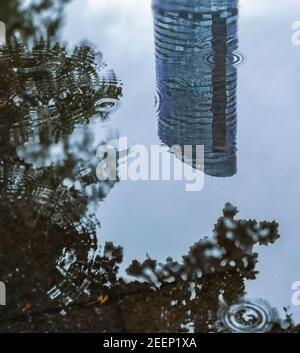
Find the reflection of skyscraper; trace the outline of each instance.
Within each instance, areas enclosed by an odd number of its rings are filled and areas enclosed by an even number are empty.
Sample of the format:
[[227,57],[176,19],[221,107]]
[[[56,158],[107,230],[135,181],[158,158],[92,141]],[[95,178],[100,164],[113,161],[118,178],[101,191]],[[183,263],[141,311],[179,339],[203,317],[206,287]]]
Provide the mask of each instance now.
[[237,71],[234,65],[236,57],[235,52],[238,46],[237,33],[238,9],[238,0],[179,0],[175,1],[167,0],[153,0],[155,28],[156,60],[158,98],[159,136],[163,143],[169,146],[176,145],[204,145],[205,156],[205,173],[214,176],[233,176],[236,172],[236,99]]

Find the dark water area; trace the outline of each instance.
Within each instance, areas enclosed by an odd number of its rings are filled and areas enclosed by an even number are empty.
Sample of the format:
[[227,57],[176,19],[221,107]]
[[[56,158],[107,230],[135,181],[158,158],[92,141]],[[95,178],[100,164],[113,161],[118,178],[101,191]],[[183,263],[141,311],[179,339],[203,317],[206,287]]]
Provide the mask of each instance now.
[[[14,0],[0,5],[0,234],[0,332],[252,332],[299,332],[300,308],[298,251],[299,247],[298,232],[299,166],[298,139],[300,106],[298,97],[300,41],[295,40],[296,22],[300,20],[300,5],[297,1],[259,0],[80,0],[20,1]],[[162,178],[135,181],[122,179],[121,166],[133,156],[139,144],[148,152],[153,146],[165,146],[161,162],[174,155],[175,172],[184,166],[203,181],[202,189],[189,193],[186,180]],[[116,156],[116,178],[99,180],[99,164],[108,156],[98,154],[108,144]],[[181,154],[186,145],[203,147],[203,158],[199,161],[197,153]],[[124,148],[119,143],[125,136],[129,145]]]

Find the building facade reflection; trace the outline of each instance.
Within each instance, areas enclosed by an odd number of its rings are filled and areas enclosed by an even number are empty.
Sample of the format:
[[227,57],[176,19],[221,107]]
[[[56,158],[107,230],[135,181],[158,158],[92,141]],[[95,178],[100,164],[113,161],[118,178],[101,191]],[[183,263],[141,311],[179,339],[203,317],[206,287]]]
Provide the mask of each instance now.
[[[207,175],[222,177],[231,176],[237,172],[236,144],[237,106],[236,102],[237,74],[236,62],[240,59],[237,53],[238,45],[237,29],[238,21],[238,0],[182,0],[178,1],[162,0],[153,0],[154,24],[155,30],[156,65],[158,118],[158,131],[161,141],[168,146],[204,145],[204,170]],[[192,166],[196,167],[194,159]]]

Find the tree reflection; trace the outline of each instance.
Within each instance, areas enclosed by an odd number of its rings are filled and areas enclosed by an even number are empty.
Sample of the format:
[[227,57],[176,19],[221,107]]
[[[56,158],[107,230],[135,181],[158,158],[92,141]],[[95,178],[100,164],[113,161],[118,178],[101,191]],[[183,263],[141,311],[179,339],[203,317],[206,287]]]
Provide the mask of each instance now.
[[[123,88],[113,71],[103,69],[101,54],[96,55],[89,46],[78,47],[70,54],[58,43],[52,46],[49,41],[41,40],[34,45],[32,50],[17,41],[0,48],[0,192],[0,203],[1,207],[0,228],[6,231],[1,237],[0,245],[1,278],[9,288],[7,308],[1,312],[1,319],[8,318],[29,308],[39,310],[49,306],[48,291],[57,286],[65,304],[80,297],[89,290],[91,286],[98,282],[99,267],[95,259],[98,254],[97,230],[99,223],[90,210],[90,204],[94,198],[98,201],[104,199],[115,183],[107,181],[99,182],[95,176],[97,146],[105,141],[106,137],[117,138],[117,131],[103,137],[93,133],[94,128],[99,133],[105,129],[102,123],[118,107]],[[115,269],[108,266],[107,277],[112,278],[108,271]],[[53,150],[60,157],[55,160]],[[94,124],[89,127],[90,120],[94,120]]]
[[[175,262],[170,257],[165,264],[160,264],[149,258],[142,263],[135,260],[127,270],[128,274],[140,277],[148,283],[156,295],[152,296],[151,312],[156,316],[151,321],[154,325],[153,330],[157,331],[158,327],[163,332],[183,332],[188,327],[192,327],[195,332],[216,332],[226,330],[219,321],[219,312],[221,307],[228,306],[239,302],[245,294],[245,280],[255,280],[257,272],[255,268],[257,261],[257,253],[253,252],[253,246],[258,243],[263,246],[274,242],[279,236],[277,222],[258,222],[254,220],[236,220],[237,209],[228,203],[223,210],[223,217],[219,218],[213,230],[213,237],[204,239],[192,246],[188,254],[184,256],[182,263]],[[143,301],[143,305],[147,306],[147,302]],[[132,330],[139,329],[136,325]],[[139,315],[135,310],[134,315]]]
[[0,4],[0,12],[1,16],[0,20],[6,24],[7,32],[7,37],[9,41],[15,36],[19,39],[26,40],[39,38],[41,35],[48,38],[55,38],[57,35],[63,21],[64,7],[72,0],[33,0],[29,1],[17,0],[12,0],[8,1],[2,1]]
[[1,131],[0,142],[5,139],[15,146],[22,144],[38,136],[40,141],[45,145],[50,143],[57,142],[60,137],[70,135],[73,131],[76,124],[88,123],[93,115],[98,114],[103,119],[112,111],[112,107],[116,106],[122,93],[121,86],[113,72],[108,72],[106,77],[99,73],[96,61],[102,59],[96,56],[92,49],[87,46],[76,48],[72,54],[68,55],[65,48],[57,44],[53,46],[47,41],[39,41],[30,52],[24,45],[18,43],[2,47],[0,51],[1,85],[0,93],[2,117],[0,124]]

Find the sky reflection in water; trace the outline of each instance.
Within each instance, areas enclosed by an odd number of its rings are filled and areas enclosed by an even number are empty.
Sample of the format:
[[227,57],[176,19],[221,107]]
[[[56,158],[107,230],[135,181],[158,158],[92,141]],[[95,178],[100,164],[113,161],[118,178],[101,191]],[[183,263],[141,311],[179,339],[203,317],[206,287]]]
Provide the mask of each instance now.
[[[106,76],[97,83],[101,96],[93,87],[96,76],[88,68],[86,77],[81,71],[77,81],[68,76],[69,84],[58,74],[51,77],[57,88],[69,86],[71,91],[56,96],[56,109],[59,103],[61,112],[53,114],[58,125],[50,123],[47,114],[53,110],[49,102],[50,86],[40,85],[41,98],[38,103],[36,93],[22,98],[23,87],[16,98],[6,98],[17,104],[27,118],[26,105],[39,106],[39,115],[22,124],[12,123],[16,113],[2,105],[1,134],[2,167],[13,165],[13,170],[2,174],[14,179],[15,186],[4,201],[21,210],[22,236],[26,242],[32,231],[22,220],[26,218],[32,226],[39,225],[46,242],[39,248],[31,249],[7,242],[3,248],[10,249],[10,266],[4,265],[4,280],[16,265],[12,254],[15,250],[21,258],[44,249],[46,255],[38,282],[42,290],[60,303],[79,300],[105,300],[106,296],[122,296],[123,286],[115,277],[117,267],[121,266],[120,273],[127,278],[125,270],[134,258],[142,263],[146,253],[164,263],[166,257],[179,261],[191,246],[205,236],[211,237],[211,229],[226,201],[238,205],[244,219],[275,220],[279,223],[281,237],[267,249],[255,246],[255,252],[259,253],[256,281],[248,274],[234,283],[225,278],[223,284],[232,288],[226,305],[237,304],[244,295],[241,283],[245,281],[248,298],[264,298],[273,305],[267,312],[268,321],[277,319],[273,306],[284,316],[282,308],[290,304],[292,282],[298,280],[297,251],[297,208],[299,156],[297,152],[298,102],[296,95],[299,48],[292,46],[290,27],[299,6],[294,0],[283,8],[279,1],[261,1],[252,6],[246,1],[240,1],[240,16],[236,17],[236,1],[225,2],[232,4],[229,11],[203,11],[209,24],[204,23],[201,11],[189,18],[194,9],[181,13],[180,22],[196,31],[188,34],[192,44],[183,54],[177,40],[187,41],[184,37],[165,40],[171,32],[159,30],[166,17],[164,6],[169,1],[156,1],[158,8],[154,11],[155,29],[149,1],[91,1],[70,3],[65,9],[66,17],[61,39],[73,45],[87,38],[115,71],[106,70]],[[129,142],[149,145],[162,142],[166,144],[204,143],[208,160],[204,190],[198,193],[186,193],[182,182],[121,182],[116,185],[95,186],[93,171],[97,162],[95,152],[96,146],[108,139],[114,140],[119,136],[128,136]],[[199,310],[196,317],[185,317],[186,309],[175,292],[169,309],[176,312],[178,323],[193,321],[195,330],[206,330],[227,311],[216,303],[206,302],[204,289],[197,294],[199,302],[188,303]],[[119,98],[124,95],[121,105],[107,123],[108,116],[92,117],[95,112],[89,108],[104,97]],[[110,259],[111,245],[106,248],[106,255],[98,254],[99,238],[101,247],[107,241],[124,246],[124,260],[121,265],[120,248]],[[78,92],[78,87],[89,89],[82,119],[92,124],[75,127],[74,123],[82,123],[77,105],[85,92]],[[34,300],[35,295],[28,290],[13,299],[20,301],[19,312],[24,309],[23,305]],[[200,279],[210,291],[216,276],[228,276],[228,269]],[[166,289],[170,300],[169,286],[156,293],[157,304],[153,304],[153,315],[162,306],[160,299]],[[145,309],[141,300],[135,327],[125,325],[126,329],[146,329],[138,318]],[[69,94],[74,105],[75,121],[70,120],[70,105],[63,102]],[[34,195],[32,210],[22,211],[28,201],[24,195]],[[178,279],[176,288],[186,293],[187,279]],[[246,61],[236,67],[234,53],[245,55]],[[49,152],[54,143],[59,160],[52,161]],[[25,271],[36,271],[39,263],[29,262]],[[37,304],[39,310],[48,310],[45,298]],[[26,71],[20,79],[25,81],[35,73]],[[299,319],[299,308],[291,307],[294,318]],[[214,312],[214,319],[206,318],[208,308]],[[12,317],[18,313],[9,307],[7,317]],[[238,326],[241,322],[232,323],[222,319],[223,324]],[[56,232],[58,242],[47,239]],[[116,287],[117,294],[102,287]],[[206,41],[201,38],[206,29],[208,34]],[[166,330],[164,322],[156,330]],[[155,107],[155,89],[159,97]],[[8,124],[4,119],[8,115],[12,116]],[[34,119],[46,116],[42,123]],[[198,254],[208,265],[210,260]],[[100,220],[101,229],[93,224]],[[53,319],[53,327],[61,325]],[[45,273],[49,273],[49,279],[44,280]],[[129,303],[122,302],[120,310]],[[55,66],[58,59],[49,61]],[[6,211],[5,222],[10,219]],[[180,19],[172,16],[174,23]],[[257,309],[261,304],[253,302]],[[207,241],[212,246],[213,239]]]

